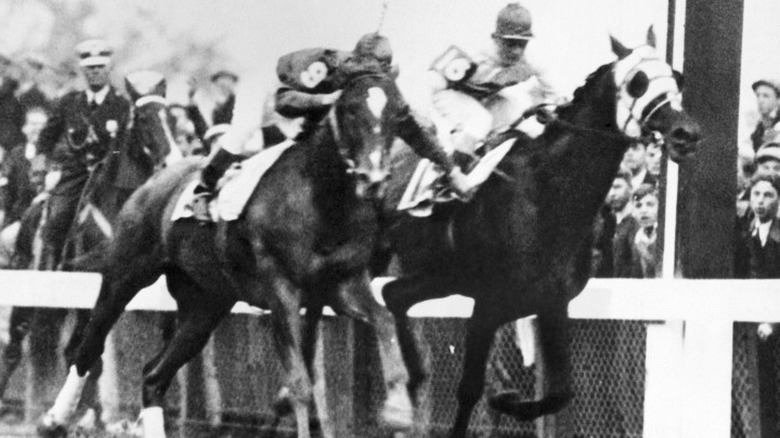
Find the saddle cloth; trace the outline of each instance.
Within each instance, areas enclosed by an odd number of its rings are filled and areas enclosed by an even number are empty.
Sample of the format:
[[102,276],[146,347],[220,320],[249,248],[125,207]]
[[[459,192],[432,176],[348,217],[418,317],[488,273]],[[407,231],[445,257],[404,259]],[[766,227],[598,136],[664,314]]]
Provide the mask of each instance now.
[[[428,159],[422,159],[415,170],[397,208],[400,211],[405,211],[409,214],[416,217],[427,217],[432,213],[434,204],[451,201],[458,198],[451,190],[438,191],[437,182],[443,174],[442,170]],[[509,151],[516,140],[511,138],[485,154],[467,176],[470,185],[476,189],[487,180],[493,171]]]
[[[211,201],[209,205],[210,216],[214,222],[219,218],[225,221],[232,221],[238,219],[245,207],[255,188],[263,176],[286,150],[296,143],[289,140],[264,150],[241,162],[239,171],[227,171],[224,181],[217,197]],[[193,217],[193,201],[195,197],[194,191],[198,184],[198,180],[193,180],[185,189],[180,196],[174,209],[171,220],[176,221],[181,219]]]

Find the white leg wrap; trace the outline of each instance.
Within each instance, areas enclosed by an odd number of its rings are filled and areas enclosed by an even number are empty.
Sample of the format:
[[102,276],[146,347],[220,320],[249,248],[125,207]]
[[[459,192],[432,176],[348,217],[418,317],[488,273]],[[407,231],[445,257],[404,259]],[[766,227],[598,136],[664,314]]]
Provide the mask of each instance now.
[[70,368],[65,384],[61,389],[53,405],[47,413],[47,416],[52,423],[56,425],[64,425],[76,409],[89,373],[82,377],[78,375],[75,365]]
[[163,411],[162,407],[149,407],[142,410],[140,414],[140,418],[143,431],[143,438],[165,438],[164,421]]

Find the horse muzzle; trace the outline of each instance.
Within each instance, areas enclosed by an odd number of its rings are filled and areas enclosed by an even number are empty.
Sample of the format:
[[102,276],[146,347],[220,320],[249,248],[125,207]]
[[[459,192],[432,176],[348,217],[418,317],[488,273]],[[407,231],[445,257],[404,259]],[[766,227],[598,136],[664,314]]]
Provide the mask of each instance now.
[[354,173],[356,180],[356,197],[363,199],[381,199],[384,195],[390,175],[390,173],[384,170],[361,171],[357,170],[352,173]]
[[692,155],[697,149],[702,137],[700,125],[691,118],[685,118],[685,119],[673,125],[672,128],[666,136],[665,141],[671,159],[677,162],[681,161]]

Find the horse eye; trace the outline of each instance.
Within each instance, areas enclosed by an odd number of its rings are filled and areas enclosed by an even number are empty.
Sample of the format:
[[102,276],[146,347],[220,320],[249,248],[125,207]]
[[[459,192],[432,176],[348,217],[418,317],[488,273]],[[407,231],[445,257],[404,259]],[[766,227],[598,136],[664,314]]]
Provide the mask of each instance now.
[[627,86],[627,91],[630,96],[634,98],[638,98],[642,96],[647,92],[649,85],[649,79],[646,73],[639,71],[632,77]]

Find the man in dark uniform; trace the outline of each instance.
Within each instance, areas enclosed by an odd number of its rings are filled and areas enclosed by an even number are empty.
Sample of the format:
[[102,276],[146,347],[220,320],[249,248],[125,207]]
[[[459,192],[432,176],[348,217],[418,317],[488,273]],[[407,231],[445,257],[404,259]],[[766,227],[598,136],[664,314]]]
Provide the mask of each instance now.
[[121,144],[130,116],[131,103],[118,94],[116,89],[109,84],[112,50],[106,42],[99,40],[88,40],[77,46],[80,65],[88,86],[87,90],[70,92],[62,97],[56,104],[51,117],[40,136],[39,145],[41,153],[50,154],[59,142],[66,142],[66,151],[62,166],[62,177],[53,190],[49,206],[49,216],[42,232],[48,258],[53,263],[50,267],[55,267],[61,262],[60,257],[67,235],[75,216],[80,197],[89,177],[91,167],[104,158],[111,149]]

